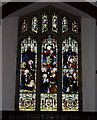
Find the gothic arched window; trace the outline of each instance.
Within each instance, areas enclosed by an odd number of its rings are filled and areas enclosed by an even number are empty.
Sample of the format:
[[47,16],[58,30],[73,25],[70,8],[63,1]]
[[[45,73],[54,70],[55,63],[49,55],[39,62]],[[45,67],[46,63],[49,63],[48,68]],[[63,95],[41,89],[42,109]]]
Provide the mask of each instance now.
[[16,85],[17,83],[16,92],[16,110],[23,111],[80,111],[82,106],[82,102],[81,81],[81,54],[80,49],[81,51],[80,26],[80,18],[71,14],[56,8],[49,6],[47,7],[36,11],[24,16],[19,19],[18,39],[17,70],[17,78]]

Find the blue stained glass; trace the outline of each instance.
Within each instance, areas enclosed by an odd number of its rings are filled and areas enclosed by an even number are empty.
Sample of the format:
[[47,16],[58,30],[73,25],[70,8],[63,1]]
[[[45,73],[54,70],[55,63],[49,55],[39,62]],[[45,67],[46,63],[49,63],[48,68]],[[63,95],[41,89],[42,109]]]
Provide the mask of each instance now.
[[[69,38],[64,40],[62,44],[62,110],[65,111],[78,111],[78,44],[76,40],[71,38],[69,35]],[[68,106],[69,105],[71,106]]]
[[35,111],[36,107],[35,109],[36,103],[36,76],[37,60],[37,43],[34,39],[32,40],[30,36],[26,39],[24,39],[21,43],[21,57],[20,72],[20,89],[19,96],[20,94],[19,101],[19,110],[22,111]]
[[55,99],[56,97],[57,99],[57,93],[56,95],[57,91],[57,42],[56,40],[51,38],[51,36],[48,36],[48,39],[44,39],[42,42],[42,48],[41,63],[41,71],[42,73],[41,80],[42,78],[41,83],[41,99],[40,103],[41,105],[40,107],[41,111],[57,111],[57,103]]
[[78,45],[76,41],[71,39],[71,38],[70,36],[67,40],[63,41],[62,48],[63,49],[62,52],[63,56],[62,54],[62,62],[63,76],[62,74],[63,80],[63,87],[62,91],[65,93],[78,93]]
[[56,41],[55,39],[51,39],[50,35],[48,39],[43,41],[42,48],[43,49],[42,53],[43,51],[42,56],[42,60],[41,58],[42,64],[41,62],[42,68],[42,76],[41,91],[43,93],[52,93],[57,91],[57,84],[56,86],[57,80],[57,58],[56,60],[57,54],[57,46]]

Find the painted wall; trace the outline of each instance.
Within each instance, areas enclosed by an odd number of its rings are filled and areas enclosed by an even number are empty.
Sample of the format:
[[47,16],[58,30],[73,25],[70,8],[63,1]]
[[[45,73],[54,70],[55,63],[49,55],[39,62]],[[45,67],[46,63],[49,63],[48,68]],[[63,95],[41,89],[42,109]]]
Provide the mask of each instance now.
[[1,118],[2,114],[1,110],[2,112],[2,24],[0,24],[0,120]]
[[1,120],[2,116],[2,25],[1,21],[2,13],[2,8],[1,10],[2,3],[0,1],[0,120]]
[[81,23],[81,32],[82,48],[82,84],[83,88],[82,86],[83,96],[83,110],[86,111],[95,111],[95,29],[96,21],[94,19],[88,18],[82,18]]
[[[95,49],[95,53],[96,59],[95,57],[96,62],[95,60],[96,64],[96,71],[97,69],[97,25],[96,27],[96,38]],[[97,99],[97,73],[96,76],[95,89],[96,87],[95,92],[95,97],[96,95],[95,101],[96,99],[95,103],[96,102],[95,108],[96,106],[96,113],[97,111],[97,101],[96,103]]]
[[2,104],[3,102],[2,106],[3,110],[13,110],[15,109],[14,105],[15,101],[15,89],[16,73],[16,58],[17,50],[16,52],[17,39],[17,35],[18,37],[17,32],[18,32],[17,29],[18,24],[17,26],[18,21],[17,23],[17,18],[10,18],[8,19],[4,19],[3,22],[2,33],[3,31],[2,36],[3,36],[2,45],[2,59],[3,57],[2,66],[3,66],[2,71],[2,90],[3,92],[2,97],[3,99]]
[[[3,93],[3,110],[13,110],[15,109],[14,104],[15,106],[15,90],[16,72],[16,52],[17,46],[16,46],[18,38],[17,40],[17,36],[18,30],[17,32],[18,22],[18,17],[11,17],[9,18],[5,18],[3,21],[3,42],[2,40],[3,46],[2,44],[3,50],[3,83],[2,87]],[[82,89],[83,95],[83,111],[95,111],[95,20],[93,19],[82,17],[81,24],[82,30],[81,34],[82,42],[82,79],[83,91]]]

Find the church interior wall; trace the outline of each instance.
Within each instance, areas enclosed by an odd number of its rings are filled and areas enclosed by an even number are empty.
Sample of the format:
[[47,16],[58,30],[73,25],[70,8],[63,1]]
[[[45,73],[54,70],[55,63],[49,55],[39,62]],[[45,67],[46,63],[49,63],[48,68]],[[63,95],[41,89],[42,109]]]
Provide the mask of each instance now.
[[[16,74],[16,68],[17,50],[18,32],[18,20],[21,15],[25,13],[21,10],[25,9],[24,7],[23,9],[16,12],[11,16],[9,16],[3,19],[2,34],[3,39],[2,40],[2,100],[3,98],[2,105],[2,109],[5,110],[15,110],[15,92]],[[95,19],[92,18],[87,15],[86,14],[86,18],[84,13],[79,12],[79,16],[81,16],[81,36],[82,58],[82,90],[83,96],[83,111],[95,111],[95,106],[97,106],[96,104],[97,104],[95,99],[96,93],[97,89],[96,91],[95,81],[97,77],[97,75],[95,75],[95,38],[97,38],[95,30],[96,23]],[[75,14],[78,14],[75,8]],[[71,13],[72,8],[71,7],[70,11]],[[97,66],[96,64],[96,68],[97,70]],[[43,6],[45,6],[44,3]],[[33,9],[35,9],[34,7]],[[56,5],[57,7],[57,4]],[[28,10],[28,7],[27,8]],[[32,8],[31,9],[32,11]],[[69,13],[69,10],[68,11]]]

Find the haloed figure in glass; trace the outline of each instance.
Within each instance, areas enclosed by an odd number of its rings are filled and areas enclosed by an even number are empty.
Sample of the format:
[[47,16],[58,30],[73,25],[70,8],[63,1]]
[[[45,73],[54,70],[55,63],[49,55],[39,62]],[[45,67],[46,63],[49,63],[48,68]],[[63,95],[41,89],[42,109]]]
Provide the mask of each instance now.
[[73,52],[71,48],[70,46],[67,52],[63,52],[63,66],[65,69],[63,71],[63,92],[68,93],[77,93],[78,89],[77,82],[78,74],[77,65],[77,61],[76,52]]
[[36,104],[36,75],[37,59],[37,44],[35,40],[32,40],[30,36],[28,38],[23,40],[21,43],[21,58],[20,73],[20,86],[19,101],[19,110],[24,111],[35,111],[36,107],[35,108]]
[[64,40],[62,44],[62,111],[78,111],[79,107],[78,109],[79,102],[78,104],[78,44],[76,40],[75,39],[71,39],[70,35],[69,38]]
[[[26,63],[25,64],[25,68],[27,68],[22,70],[22,74],[21,79],[22,85],[20,85],[20,88],[23,88],[24,86],[24,89],[30,89],[29,87],[30,86],[31,87],[31,85],[35,84],[33,82],[35,81],[33,81],[35,78],[35,71],[32,70],[35,69],[35,52],[33,52],[35,51],[31,52],[31,48],[32,47],[28,46],[27,51],[22,53],[22,62]],[[32,88],[34,89],[34,86],[31,88],[32,91]]]
[[48,39],[44,39],[42,42],[42,48],[41,63],[42,81],[41,79],[41,107],[40,105],[41,111],[56,111],[57,109],[57,93],[56,95],[57,91],[57,43],[55,39],[51,39],[50,35],[49,37],[48,35]]
[[46,93],[48,93],[52,92],[53,93],[57,91],[56,85],[57,83],[57,75],[56,60],[56,48],[53,44],[50,44],[46,45],[43,49],[43,56],[42,61],[43,59],[42,68],[42,87],[41,92]]

